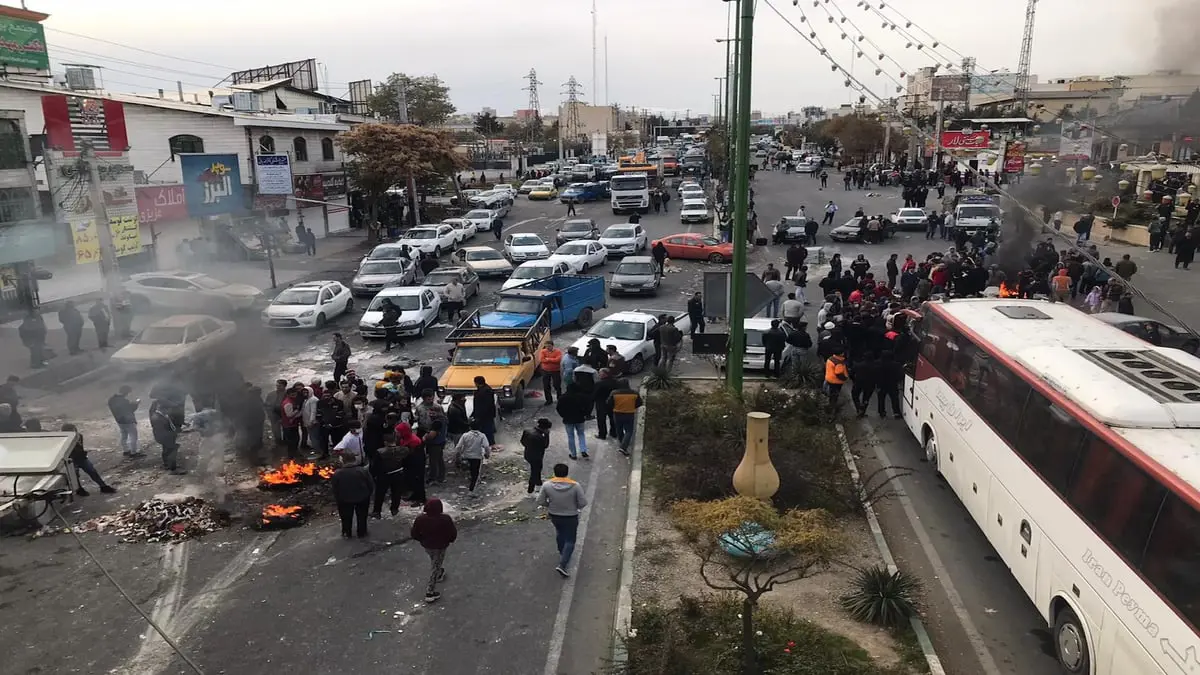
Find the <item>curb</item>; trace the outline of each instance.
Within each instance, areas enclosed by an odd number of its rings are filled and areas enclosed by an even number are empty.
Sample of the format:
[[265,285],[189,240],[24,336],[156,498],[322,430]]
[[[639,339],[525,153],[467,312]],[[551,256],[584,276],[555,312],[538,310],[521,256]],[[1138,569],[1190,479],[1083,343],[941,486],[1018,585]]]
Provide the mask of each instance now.
[[[640,510],[642,467],[642,457],[646,410],[646,404],[639,409],[635,425],[635,440],[631,453],[631,469],[628,488],[628,500],[625,525],[622,543],[620,569],[616,610],[614,615],[612,657],[613,664],[623,666],[627,661],[627,654],[622,640],[631,628],[633,568]],[[645,401],[647,396],[646,387],[639,387],[639,393]]]
[[[915,615],[910,619],[911,625],[928,666],[931,675],[945,675],[945,671],[935,651],[928,633],[920,619]],[[890,573],[898,571],[897,565],[884,536],[874,508],[870,503],[864,502],[863,504],[870,529],[878,549]],[[838,422],[836,426],[845,461],[856,485],[861,486],[861,476],[849,446],[848,440],[842,423]]]

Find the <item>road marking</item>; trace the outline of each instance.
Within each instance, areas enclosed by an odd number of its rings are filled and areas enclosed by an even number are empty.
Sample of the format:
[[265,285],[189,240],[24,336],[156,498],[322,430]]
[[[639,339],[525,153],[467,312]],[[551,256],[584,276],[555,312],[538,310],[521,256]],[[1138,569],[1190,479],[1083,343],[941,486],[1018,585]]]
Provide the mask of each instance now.
[[507,233],[516,228],[527,224],[533,222],[546,219],[548,218],[545,216],[539,216],[519,221],[503,229],[501,233]]
[[575,572],[564,583],[552,633],[543,675],[558,675],[558,666],[565,643],[565,634],[573,599],[578,574],[591,513],[595,510],[595,496],[601,470],[598,464],[593,464],[593,469],[590,473],[588,486],[585,490],[585,495],[588,505],[581,514],[573,557],[577,561]]
[[[970,616],[960,594],[951,580],[950,574],[942,561],[903,487],[898,481],[893,481],[894,492],[922,548],[978,659],[985,675],[1001,675],[1002,671],[998,667],[983,638]],[[898,466],[890,458],[877,436],[871,423],[864,420],[863,426],[866,430],[869,444],[873,447],[878,460],[886,467]],[[890,469],[886,472],[890,478],[893,474]]]
[[[219,607],[225,595],[261,558],[261,554],[272,546],[279,537],[279,533],[272,533],[254,539],[245,547],[185,605],[167,623],[159,625],[178,642]],[[136,655],[116,671],[122,675],[151,675],[164,671],[175,657],[174,651],[156,634],[143,641]]]
[[[189,540],[176,544],[169,544],[165,547],[162,562],[162,572],[168,588],[155,602],[151,612],[152,620],[160,626],[168,625],[174,618],[181,604],[189,557]],[[142,634],[142,639],[162,642],[161,636],[148,626],[146,632]]]

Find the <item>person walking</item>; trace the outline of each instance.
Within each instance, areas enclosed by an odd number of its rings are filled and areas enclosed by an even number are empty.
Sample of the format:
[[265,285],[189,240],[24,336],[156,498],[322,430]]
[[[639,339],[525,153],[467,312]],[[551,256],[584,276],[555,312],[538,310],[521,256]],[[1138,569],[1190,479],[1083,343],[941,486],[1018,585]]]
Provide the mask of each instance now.
[[625,456],[630,456],[630,449],[634,439],[636,413],[638,408],[642,406],[643,402],[638,392],[633,389],[628,379],[620,379],[608,399],[608,404],[613,413],[614,427],[614,432],[618,440],[620,450]]
[[1176,260],[1173,266],[1177,269],[1182,265],[1184,270],[1188,269],[1190,264],[1194,259],[1197,242],[1193,235],[1192,231],[1188,230],[1178,240],[1175,245]]
[[129,385],[121,385],[118,390],[108,401],[108,407],[118,427],[123,455],[127,457],[140,457],[145,455],[140,452],[138,440],[138,425],[136,417],[136,411],[142,399],[130,401],[127,396],[133,391]]
[[827,360],[825,366],[825,388],[829,401],[829,405],[831,409],[836,407],[843,386],[849,378],[844,349],[838,346],[833,354]]
[[[69,423],[63,423],[60,428],[65,432],[73,432],[77,434],[75,443],[70,453],[69,457],[77,472],[81,471],[88,475],[96,484],[102,493],[110,494],[118,491],[105,481],[89,458],[85,448],[82,434],[78,434],[76,425]],[[41,426],[37,419],[31,419],[26,422],[26,431],[41,431]],[[74,494],[81,496],[89,496],[89,492],[80,484]]]
[[683,338],[682,332],[676,325],[676,317],[668,316],[665,322],[658,327],[662,353],[661,361],[659,365],[669,372],[673,370]]
[[178,469],[178,439],[179,427],[172,418],[169,406],[161,400],[154,400],[151,405],[149,411],[149,417],[154,438],[161,446],[163,467],[173,475],[181,475],[187,472]]
[[[483,460],[491,458],[491,446],[486,437],[478,428],[478,422],[473,422],[469,430],[460,437],[455,447],[455,453],[458,459],[466,464],[469,472],[469,479],[468,492],[470,496],[475,496],[475,489],[478,484]],[[560,401],[564,400],[564,396]]]
[[535,491],[542,482],[542,471],[545,453],[549,446],[550,430],[553,424],[549,419],[539,418],[533,428],[525,430],[521,435],[520,442],[523,448],[523,457],[529,466],[529,477],[527,483],[527,494],[534,496]]
[[497,403],[496,394],[493,388],[489,386],[483,376],[475,376],[474,381],[476,389],[473,395],[473,415],[478,424],[479,430],[484,433],[491,445],[495,445],[496,420],[499,412]]
[[334,365],[332,379],[336,382],[340,384],[343,376],[345,375],[348,369],[348,361],[352,354],[352,350],[340,332],[333,333],[334,344],[331,356]]
[[43,318],[38,310],[30,308],[18,329],[19,336],[24,346],[29,350],[31,368],[38,369],[46,367],[45,350],[45,343],[47,335],[47,329]]
[[107,349],[111,320],[110,313],[103,300],[97,299],[88,312],[88,318],[92,323],[97,337],[98,347],[101,349]]
[[832,225],[836,214],[838,210],[838,207],[832,200],[827,202],[826,206],[824,208],[824,216],[821,224]]
[[458,276],[454,276],[444,288],[442,292],[443,298],[443,308],[446,312],[447,320],[452,322],[457,319],[461,319],[466,300],[466,290]]
[[576,210],[576,203],[574,199],[568,198],[566,201],[567,207],[567,211],[566,216],[568,217],[577,215]]
[[548,340],[539,353],[539,361],[542,371],[543,391],[545,398],[544,405],[552,405],[554,401],[554,394],[562,396],[562,363],[564,356],[562,350],[557,348],[552,340]]
[[430,572],[424,598],[425,603],[434,603],[442,596],[437,590],[437,585],[445,581],[446,573],[444,566],[447,549],[457,540],[457,528],[452,518],[444,512],[441,499],[431,498],[425,502],[422,513],[414,521],[410,531],[411,538],[422,546],[430,559]]
[[559,462],[553,469],[554,477],[543,483],[537,501],[538,505],[546,507],[550,519],[555,529],[556,545],[559,555],[558,563],[555,569],[564,579],[570,576],[568,570],[576,544],[580,512],[589,505],[582,488],[578,483],[569,477],[569,466]]
[[341,537],[346,538],[352,537],[352,526],[356,526],[358,538],[365,538],[368,534],[367,519],[371,496],[375,488],[375,482],[367,468],[347,455],[341,455],[340,466],[329,480],[341,522]]
[[66,335],[68,350],[69,354],[74,355],[82,353],[80,343],[84,326],[84,319],[73,301],[66,301],[63,308],[58,311],[58,318]]
[[1128,282],[1138,270],[1138,266],[1131,258],[1129,254],[1124,254],[1120,260],[1116,262],[1113,268],[1117,275]]
[[577,459],[577,450],[586,460],[589,456],[584,428],[587,417],[591,412],[593,407],[592,398],[587,394],[575,383],[568,385],[566,393],[560,396],[556,409],[562,420],[567,437],[569,458]]
[[904,376],[904,364],[896,360],[892,351],[884,351],[879,362],[877,398],[877,413],[882,419],[885,415],[885,399],[889,400],[894,419],[901,419],[902,415],[900,403],[900,389],[903,384]]
[[697,291],[693,295],[687,302],[687,311],[690,321],[689,336],[693,337],[698,330],[702,335],[705,331],[705,319],[703,297],[701,292]]
[[315,256],[317,251],[317,238],[311,227],[306,227],[305,230],[307,253],[310,257]]

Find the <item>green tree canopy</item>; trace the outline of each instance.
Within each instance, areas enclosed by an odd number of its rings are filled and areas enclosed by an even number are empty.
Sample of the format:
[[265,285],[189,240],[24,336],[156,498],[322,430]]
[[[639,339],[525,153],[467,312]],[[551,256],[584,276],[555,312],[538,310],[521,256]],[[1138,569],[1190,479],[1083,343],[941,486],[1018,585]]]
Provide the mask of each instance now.
[[371,110],[386,120],[397,121],[401,119],[398,102],[401,92],[405,94],[409,123],[421,126],[435,126],[443,124],[456,110],[449,97],[449,88],[440,81],[436,75],[426,76],[410,76],[403,73],[393,73],[368,99],[367,103]]
[[826,127],[827,133],[835,137],[843,149],[844,159],[848,161],[855,158],[864,156],[880,148],[886,132],[883,126],[878,120],[859,115],[846,115],[829,120]]
[[475,116],[474,125],[475,130],[484,136],[494,136],[503,130],[504,126],[496,117],[493,113],[487,112],[482,112]]

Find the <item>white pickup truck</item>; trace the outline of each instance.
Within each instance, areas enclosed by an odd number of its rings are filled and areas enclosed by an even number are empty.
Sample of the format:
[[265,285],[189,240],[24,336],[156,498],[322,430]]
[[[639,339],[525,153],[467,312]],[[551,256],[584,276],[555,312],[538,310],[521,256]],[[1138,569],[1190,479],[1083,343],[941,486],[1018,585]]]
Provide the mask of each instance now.
[[658,317],[663,314],[675,317],[675,326],[686,335],[690,329],[690,320],[686,312],[680,313],[676,310],[661,310],[647,309],[639,311],[624,311],[610,314],[591,326],[584,335],[573,343],[581,355],[586,352],[588,343],[593,339],[598,339],[602,347],[615,344],[618,352],[626,359],[628,374],[636,374],[645,369],[647,363],[652,363],[654,358],[654,347],[651,331],[659,325]]

